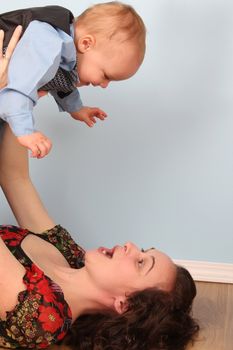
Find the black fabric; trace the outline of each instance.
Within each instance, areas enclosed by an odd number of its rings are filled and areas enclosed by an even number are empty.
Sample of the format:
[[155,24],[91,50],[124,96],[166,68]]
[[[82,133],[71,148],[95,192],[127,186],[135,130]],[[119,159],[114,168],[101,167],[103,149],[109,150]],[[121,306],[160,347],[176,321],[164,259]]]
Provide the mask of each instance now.
[[13,32],[17,25],[22,25],[24,32],[31,21],[36,20],[42,21],[48,23],[54,27],[57,27],[65,32],[70,36],[70,25],[74,18],[73,14],[67,9],[63,7],[59,6],[47,6],[43,7],[38,7],[22,9],[0,14],[0,29],[4,30],[5,34],[3,47],[7,46],[13,33]]

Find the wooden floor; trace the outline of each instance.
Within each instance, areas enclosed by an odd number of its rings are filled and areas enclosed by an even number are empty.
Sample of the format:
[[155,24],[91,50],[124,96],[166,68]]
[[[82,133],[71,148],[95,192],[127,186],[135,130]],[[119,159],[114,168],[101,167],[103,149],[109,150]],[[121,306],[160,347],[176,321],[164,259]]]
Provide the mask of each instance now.
[[188,350],[233,350],[233,285],[201,282],[197,283],[198,295],[194,304],[194,315],[199,321],[201,328],[199,338],[193,346],[188,347]]
[[[194,316],[199,322],[201,329],[198,339],[194,345],[190,345],[187,350],[233,350],[233,285],[198,282],[197,284],[198,294],[195,301],[193,312]],[[69,348],[60,346],[54,346],[49,349],[52,350],[69,350]]]
[[[197,282],[197,287],[198,293],[195,299],[193,312],[194,316],[199,322],[201,329],[198,339],[193,346],[191,344],[187,350],[233,350],[233,284],[231,285],[224,284]],[[68,350],[68,348],[63,348],[58,346],[56,347],[52,347],[51,350]]]

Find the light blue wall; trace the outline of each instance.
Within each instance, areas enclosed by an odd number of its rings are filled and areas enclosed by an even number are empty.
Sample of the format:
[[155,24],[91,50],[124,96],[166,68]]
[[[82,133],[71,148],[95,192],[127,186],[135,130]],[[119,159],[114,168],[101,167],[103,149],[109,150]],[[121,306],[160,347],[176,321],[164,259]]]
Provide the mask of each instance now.
[[[36,109],[37,127],[53,139],[54,146],[52,152],[45,160],[31,160],[32,177],[45,203],[54,219],[69,229],[84,246],[90,247],[120,243],[130,240],[136,241],[140,246],[147,247],[153,245],[165,250],[174,258],[226,262],[233,262],[233,71],[233,2],[224,0],[133,0],[127,2],[134,6],[144,18],[148,31],[147,52],[145,62],[136,76],[126,82],[114,83],[106,90],[98,88],[82,88],[81,93],[85,104],[102,107],[110,115],[104,123],[99,122],[92,130],[63,114],[59,114],[52,98],[43,98]],[[57,0],[13,1],[1,2],[1,12],[23,7],[57,4]],[[59,1],[59,5],[68,6],[76,15],[92,3],[89,1]],[[1,194],[1,222],[12,223],[13,218]]]

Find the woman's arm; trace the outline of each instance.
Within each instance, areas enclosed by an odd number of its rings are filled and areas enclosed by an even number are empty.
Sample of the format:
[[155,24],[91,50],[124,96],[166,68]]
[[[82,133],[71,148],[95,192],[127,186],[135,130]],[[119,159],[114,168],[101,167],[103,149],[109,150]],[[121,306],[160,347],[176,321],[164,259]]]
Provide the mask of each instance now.
[[3,56],[3,52],[4,31],[0,29],[0,89],[6,86],[7,84],[7,74],[9,62],[15,48],[21,35],[22,31],[22,26],[17,26],[13,34],[6,51],[4,55]]
[[41,201],[37,192],[32,183],[29,175],[28,156],[27,150],[22,146],[18,142],[7,124],[6,125],[2,138],[0,148],[0,183],[3,191],[18,223],[22,227],[38,233],[51,228],[55,226],[55,222],[51,219]]

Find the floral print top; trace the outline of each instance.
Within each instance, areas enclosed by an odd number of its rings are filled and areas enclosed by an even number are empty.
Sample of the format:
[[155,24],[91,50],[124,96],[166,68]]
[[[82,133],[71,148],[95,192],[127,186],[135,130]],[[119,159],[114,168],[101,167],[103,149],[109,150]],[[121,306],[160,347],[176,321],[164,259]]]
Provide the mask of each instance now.
[[[47,276],[36,266],[24,252],[21,246],[22,240],[29,234],[34,234],[33,232],[13,226],[0,226],[0,236],[12,253],[25,268],[25,273],[23,281],[27,289],[22,291],[18,294],[18,302],[14,309],[7,312],[6,319],[0,319],[0,347],[12,348],[25,348],[30,349],[37,348],[42,349],[63,339],[70,327],[72,322],[72,315],[69,306],[65,300],[64,295],[60,287]],[[63,255],[66,259],[71,267],[76,268],[81,268],[84,264],[84,259],[85,251],[79,246],[75,242],[67,231],[59,225],[53,228],[37,235],[48,242],[52,243]]]

